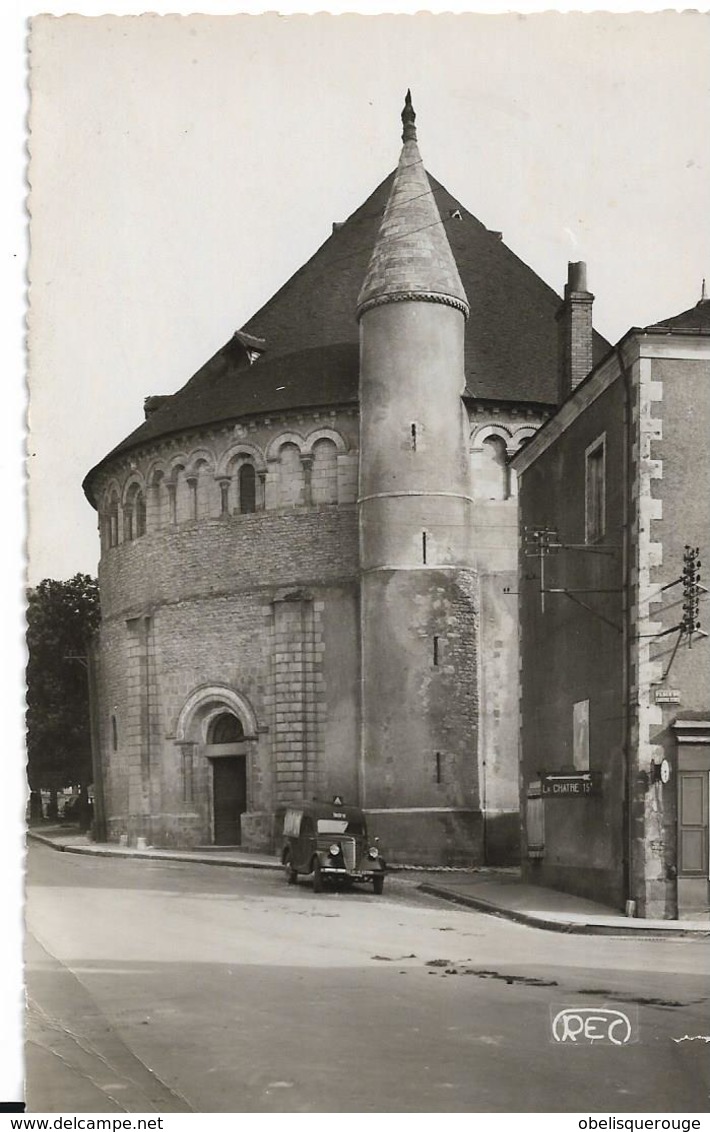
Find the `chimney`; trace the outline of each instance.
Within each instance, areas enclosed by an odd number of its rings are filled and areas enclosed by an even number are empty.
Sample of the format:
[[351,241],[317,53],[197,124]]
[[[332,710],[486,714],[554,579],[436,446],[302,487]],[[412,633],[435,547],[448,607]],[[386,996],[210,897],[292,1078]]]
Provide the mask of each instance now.
[[568,267],[568,280],[565,286],[563,303],[557,314],[558,328],[558,403],[563,402],[590,371],[593,365],[592,350],[592,307],[594,296],[587,289],[586,262],[569,262]]

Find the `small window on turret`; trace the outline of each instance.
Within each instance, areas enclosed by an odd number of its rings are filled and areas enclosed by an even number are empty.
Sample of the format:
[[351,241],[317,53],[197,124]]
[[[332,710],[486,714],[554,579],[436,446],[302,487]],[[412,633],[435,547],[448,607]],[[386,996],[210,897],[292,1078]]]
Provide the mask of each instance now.
[[416,452],[417,438],[417,427],[415,423],[411,423],[411,440],[412,450]]
[[427,564],[427,535],[425,531],[422,534],[422,560],[423,564]]

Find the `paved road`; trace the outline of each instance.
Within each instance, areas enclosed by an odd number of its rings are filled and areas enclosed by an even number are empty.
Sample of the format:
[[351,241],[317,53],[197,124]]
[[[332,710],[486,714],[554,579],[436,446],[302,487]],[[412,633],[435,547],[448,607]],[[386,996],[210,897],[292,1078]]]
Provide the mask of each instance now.
[[[289,889],[280,874],[199,865],[70,856],[33,844],[28,857],[28,1106],[30,1111],[365,1112],[707,1111],[710,1085],[707,1063],[710,1044],[674,1039],[709,1034],[707,946],[699,942],[557,935],[453,907],[420,895],[409,881],[391,877],[383,899],[365,892],[313,894],[306,882]],[[639,1041],[622,1047],[557,1045],[550,1039],[550,1006],[612,1004],[639,1016]]]

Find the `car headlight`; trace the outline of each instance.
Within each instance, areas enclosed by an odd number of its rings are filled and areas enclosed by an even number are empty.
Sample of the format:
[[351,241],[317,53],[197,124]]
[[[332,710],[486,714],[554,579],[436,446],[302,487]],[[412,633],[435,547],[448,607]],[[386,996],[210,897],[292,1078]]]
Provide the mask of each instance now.
[[372,847],[368,849],[368,857],[374,860],[379,857],[379,851],[376,847]]
[[340,855],[341,850],[338,844],[333,843],[329,848],[329,854],[332,858]]

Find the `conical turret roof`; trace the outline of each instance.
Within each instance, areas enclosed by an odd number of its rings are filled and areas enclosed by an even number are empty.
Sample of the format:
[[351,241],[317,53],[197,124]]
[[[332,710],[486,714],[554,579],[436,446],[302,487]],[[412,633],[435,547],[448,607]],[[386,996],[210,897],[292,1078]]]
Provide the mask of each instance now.
[[469,309],[466,295],[429,179],[419,152],[410,92],[408,90],[403,113],[403,146],[383,218],[364,281],[358,297],[358,313],[359,317],[372,306],[405,298],[447,302],[460,308],[467,317]]

